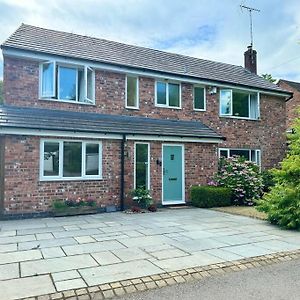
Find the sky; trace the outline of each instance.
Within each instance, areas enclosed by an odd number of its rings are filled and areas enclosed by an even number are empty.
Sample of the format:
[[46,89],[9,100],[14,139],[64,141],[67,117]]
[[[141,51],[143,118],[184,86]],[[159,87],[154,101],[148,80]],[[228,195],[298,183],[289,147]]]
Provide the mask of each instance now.
[[[0,43],[4,42],[22,23],[53,29],[60,30],[137,45],[173,52],[196,57],[238,65],[243,65],[243,54],[250,42],[249,13],[240,9],[240,4],[257,8],[261,12],[253,12],[254,47],[258,54],[258,74],[270,73],[275,78],[280,78],[300,82],[300,0],[152,0],[8,0],[0,0]],[[3,66],[3,59],[0,55],[0,78],[2,78]]]

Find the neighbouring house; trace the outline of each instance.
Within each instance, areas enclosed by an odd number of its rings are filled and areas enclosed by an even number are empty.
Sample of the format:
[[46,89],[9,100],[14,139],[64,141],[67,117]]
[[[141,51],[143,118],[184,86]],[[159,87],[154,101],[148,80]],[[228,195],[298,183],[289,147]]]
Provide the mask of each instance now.
[[287,129],[291,129],[292,124],[294,119],[298,117],[299,117],[300,103],[300,82],[288,81],[289,80],[280,79],[277,84],[280,87],[293,93],[293,97],[286,102],[286,123]]
[[249,47],[245,54],[245,67],[211,61],[95,38],[22,24],[2,45],[4,61],[4,105],[0,107],[0,207],[3,218],[22,216],[47,215],[54,199],[70,197],[93,197],[103,210],[113,204],[120,210],[131,203],[130,191],[140,186],[150,190],[155,201],[161,205],[181,204],[189,201],[189,190],[192,185],[206,185],[217,170],[219,156],[242,155],[260,165],[263,169],[272,167],[282,160],[285,150],[285,101],[292,93],[265,80],[256,74],[256,51]]

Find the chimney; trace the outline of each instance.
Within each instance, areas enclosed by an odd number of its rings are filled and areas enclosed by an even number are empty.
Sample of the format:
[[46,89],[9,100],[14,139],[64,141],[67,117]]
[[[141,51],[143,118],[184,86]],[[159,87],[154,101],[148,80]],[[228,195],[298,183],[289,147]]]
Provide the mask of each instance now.
[[244,51],[244,67],[252,73],[257,74],[257,51],[252,49],[252,45],[250,45],[249,47],[248,45],[248,49],[245,53]]

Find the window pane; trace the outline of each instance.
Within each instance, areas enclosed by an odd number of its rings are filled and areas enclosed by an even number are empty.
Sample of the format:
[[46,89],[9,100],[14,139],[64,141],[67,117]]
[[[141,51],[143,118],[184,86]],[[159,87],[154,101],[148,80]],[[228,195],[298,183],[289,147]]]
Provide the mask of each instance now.
[[247,93],[233,92],[233,114],[234,116],[243,117],[249,117],[249,102],[248,104],[249,98],[249,94]]
[[128,76],[127,79],[127,106],[133,107],[137,107],[137,78]]
[[166,101],[166,83],[161,82],[157,82],[157,104],[161,104],[165,105],[167,104]]
[[78,142],[64,142],[63,151],[63,177],[81,177],[82,157],[82,143]]
[[258,98],[258,94],[256,93],[254,94],[250,94],[250,117],[254,119],[257,119],[259,116]]
[[195,87],[194,90],[194,108],[197,109],[204,109],[204,93],[205,89],[200,87]]
[[243,157],[247,160],[250,160],[249,151],[250,150],[230,150],[230,156],[239,156]]
[[55,96],[54,91],[54,63],[44,63],[42,66],[42,97],[53,97]]
[[93,81],[93,71],[88,68],[87,69],[87,98],[91,100],[94,100],[94,96],[93,89],[94,88]]
[[169,90],[169,106],[175,107],[179,107],[180,106],[179,103],[180,99],[179,98],[180,95],[179,94],[180,87],[179,89],[179,84],[171,84],[170,82],[168,86]]
[[44,166],[43,175],[46,176],[58,176],[59,174],[59,143],[57,142],[45,142],[44,145]]
[[99,144],[86,144],[86,175],[99,175]]
[[78,92],[79,102],[85,102],[85,92],[84,75],[84,71],[83,69],[79,69],[78,72]]
[[220,92],[220,96],[221,114],[224,115],[231,115],[231,91],[229,90],[221,90]]
[[149,169],[148,162],[148,155],[149,157],[148,149],[148,145],[146,144],[136,144],[136,188],[144,188],[148,189],[148,167]]
[[226,150],[220,150],[220,157],[223,157],[228,158],[228,151]]
[[61,67],[59,67],[59,99],[66,100],[76,100],[76,78],[77,70],[73,68]]

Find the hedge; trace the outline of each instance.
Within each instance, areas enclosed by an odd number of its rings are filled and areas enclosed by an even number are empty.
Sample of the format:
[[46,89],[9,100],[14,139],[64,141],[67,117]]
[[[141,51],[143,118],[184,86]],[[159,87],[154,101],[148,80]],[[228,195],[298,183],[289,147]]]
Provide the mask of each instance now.
[[231,189],[223,187],[209,186],[192,186],[191,188],[190,195],[192,205],[197,207],[204,208],[216,207],[225,206],[230,206],[231,204],[232,193]]

